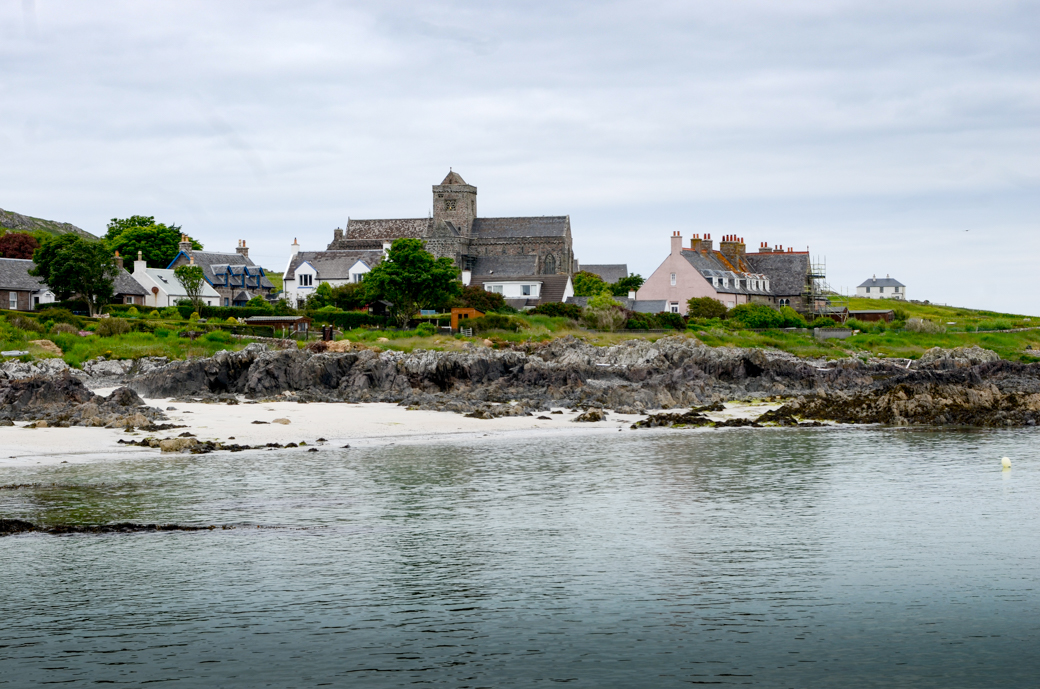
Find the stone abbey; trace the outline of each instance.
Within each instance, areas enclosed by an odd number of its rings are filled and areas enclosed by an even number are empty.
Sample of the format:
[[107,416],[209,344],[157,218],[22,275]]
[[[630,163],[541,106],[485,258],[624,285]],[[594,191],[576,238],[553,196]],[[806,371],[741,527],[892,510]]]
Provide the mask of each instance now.
[[573,251],[569,216],[548,216],[493,218],[479,217],[477,213],[477,188],[466,183],[458,173],[451,171],[441,183],[432,187],[433,207],[432,216],[427,218],[397,219],[349,220],[346,230],[335,229],[333,241],[327,246],[329,251],[381,250],[384,243],[405,237],[422,239],[430,252],[439,257],[450,257],[461,269],[472,271],[472,275],[496,275],[523,276],[569,274],[574,273],[576,262]]

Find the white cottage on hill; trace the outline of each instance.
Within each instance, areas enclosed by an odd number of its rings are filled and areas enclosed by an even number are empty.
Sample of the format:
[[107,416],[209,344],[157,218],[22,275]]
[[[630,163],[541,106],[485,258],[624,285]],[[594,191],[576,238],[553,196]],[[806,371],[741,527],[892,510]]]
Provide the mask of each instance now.
[[857,288],[857,297],[863,298],[884,299],[884,298],[902,300],[906,300],[905,285],[897,280],[891,278],[887,274],[885,278],[880,279],[874,276],[860,284]]

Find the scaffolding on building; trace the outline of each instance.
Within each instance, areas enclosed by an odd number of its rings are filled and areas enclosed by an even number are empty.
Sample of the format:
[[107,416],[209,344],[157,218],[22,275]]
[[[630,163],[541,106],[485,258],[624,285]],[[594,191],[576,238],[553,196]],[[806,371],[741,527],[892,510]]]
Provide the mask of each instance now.
[[823,314],[830,305],[827,296],[830,287],[826,282],[826,257],[810,257],[809,271],[806,277],[806,288],[803,294],[803,302],[806,307],[806,311],[811,314],[814,320]]

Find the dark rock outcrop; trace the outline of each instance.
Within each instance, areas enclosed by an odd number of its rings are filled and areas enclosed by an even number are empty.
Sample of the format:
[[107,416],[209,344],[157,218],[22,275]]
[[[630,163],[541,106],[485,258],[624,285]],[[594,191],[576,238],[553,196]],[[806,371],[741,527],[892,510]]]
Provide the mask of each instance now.
[[80,380],[66,374],[51,376],[39,376],[18,380],[0,379],[0,420],[15,421],[34,421],[39,426],[105,426],[110,427],[147,426],[167,418],[161,411],[147,406],[135,392],[125,387],[118,388],[107,397],[101,397],[88,390]]

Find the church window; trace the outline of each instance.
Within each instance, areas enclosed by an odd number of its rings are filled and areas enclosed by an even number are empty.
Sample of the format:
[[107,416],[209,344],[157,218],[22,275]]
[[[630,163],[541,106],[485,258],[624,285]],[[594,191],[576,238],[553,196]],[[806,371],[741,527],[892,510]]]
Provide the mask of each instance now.
[[556,263],[555,259],[553,255],[550,254],[545,257],[544,263],[544,274],[556,274]]
[[456,211],[456,205],[457,201],[454,199],[446,199],[444,203],[445,211]]

